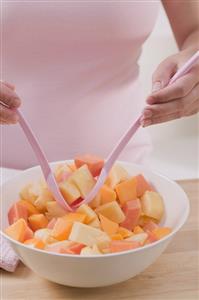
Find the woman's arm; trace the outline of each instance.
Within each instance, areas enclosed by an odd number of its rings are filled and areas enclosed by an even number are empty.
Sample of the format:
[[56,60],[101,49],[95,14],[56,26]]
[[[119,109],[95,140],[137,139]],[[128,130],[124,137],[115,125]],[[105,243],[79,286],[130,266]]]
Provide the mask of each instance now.
[[153,86],[152,91],[147,100],[148,105],[143,112],[142,123],[143,127],[164,122],[195,114],[199,111],[199,62],[191,69],[189,73],[185,75],[169,86],[167,86],[170,79],[175,73],[199,48],[199,1],[186,0],[182,1],[168,0],[161,0],[165,9],[180,51],[176,54],[169,57],[161,63],[153,74],[152,81]]

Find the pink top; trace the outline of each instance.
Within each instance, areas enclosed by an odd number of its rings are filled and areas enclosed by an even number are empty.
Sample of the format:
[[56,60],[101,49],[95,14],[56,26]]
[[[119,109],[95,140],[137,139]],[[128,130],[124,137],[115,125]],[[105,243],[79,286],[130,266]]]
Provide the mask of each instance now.
[[[159,5],[157,1],[111,2],[107,1],[91,2],[66,2],[62,1],[46,2],[13,2],[3,2],[3,54],[2,59],[3,63],[2,78],[14,84],[23,102],[22,110],[27,118],[45,151],[50,161],[72,158],[78,153],[93,153],[106,157],[120,137],[140,113],[144,106],[144,99],[138,80],[138,74],[139,70],[137,62],[141,52],[142,45],[153,29],[157,15]],[[26,168],[38,163],[19,125],[16,126],[2,126],[3,155],[1,165],[14,168]],[[121,159],[139,162],[143,160],[151,148],[149,139],[144,129],[140,129],[121,155]]]

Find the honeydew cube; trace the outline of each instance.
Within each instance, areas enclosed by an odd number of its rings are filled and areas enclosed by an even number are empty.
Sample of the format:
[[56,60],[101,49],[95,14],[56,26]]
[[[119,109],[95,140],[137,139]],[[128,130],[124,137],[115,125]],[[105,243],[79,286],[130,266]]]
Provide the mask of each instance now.
[[107,179],[105,183],[107,185],[111,188],[113,189],[115,188],[117,184],[121,183],[121,182],[129,179],[130,177],[130,176],[126,170],[119,164],[115,164],[112,168]]
[[109,241],[110,239],[106,233],[98,229],[92,227],[88,225],[77,222],[74,222],[69,238],[69,240],[89,246],[93,246],[94,244],[98,244],[99,240],[101,242],[102,240],[106,241],[108,240]]
[[40,229],[36,231],[35,230],[34,237],[35,238],[42,240],[45,244],[49,244],[57,242],[57,240],[51,236],[52,232],[52,230],[47,228],[42,228],[44,229]]
[[91,208],[86,204],[82,204],[76,211],[77,213],[81,213],[87,216],[87,217],[85,221],[86,224],[90,223],[92,221],[97,218],[98,218],[97,214],[94,212],[92,208]]
[[78,189],[74,184],[67,181],[65,181],[61,183],[60,182],[59,187],[61,192],[64,198],[67,202],[69,204],[70,204],[79,198],[81,197],[80,193]]
[[125,215],[124,213],[117,202],[116,201],[112,201],[114,202],[107,203],[98,207],[96,210],[97,213],[102,215],[106,217],[112,221],[118,223],[118,224],[121,223],[125,220]]
[[150,191],[146,191],[141,199],[142,210],[145,216],[151,217],[157,220],[161,220],[162,217],[164,212],[164,206],[162,197],[156,192]]
[[84,165],[78,169],[72,174],[68,180],[71,183],[75,184],[75,185],[78,189],[80,193],[82,198],[85,198],[87,194],[91,191],[94,186],[96,182],[94,178],[89,170],[87,165]]
[[133,241],[138,242],[142,245],[144,244],[148,237],[148,234],[144,232],[142,233],[136,234],[130,237],[125,239],[125,240],[129,241]]

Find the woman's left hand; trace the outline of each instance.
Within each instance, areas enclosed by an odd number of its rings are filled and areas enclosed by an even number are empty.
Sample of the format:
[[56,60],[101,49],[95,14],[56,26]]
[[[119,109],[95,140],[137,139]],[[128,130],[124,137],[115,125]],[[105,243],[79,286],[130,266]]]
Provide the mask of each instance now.
[[143,127],[176,119],[192,115],[199,111],[199,62],[186,74],[177,80],[172,84],[168,87],[167,85],[170,79],[176,72],[196,51],[194,48],[194,50],[189,48],[169,57],[160,64],[153,75],[152,82],[153,82],[153,86],[151,95],[147,99],[147,105],[144,110],[142,116],[141,122]]

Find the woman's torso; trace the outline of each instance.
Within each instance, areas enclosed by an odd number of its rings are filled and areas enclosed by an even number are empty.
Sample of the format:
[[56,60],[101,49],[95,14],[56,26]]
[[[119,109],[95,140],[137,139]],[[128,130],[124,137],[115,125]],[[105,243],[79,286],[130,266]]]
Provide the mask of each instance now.
[[[106,157],[116,141],[140,112],[144,105],[144,100],[137,80],[138,72],[138,66],[137,61],[140,55],[142,45],[152,30],[156,19],[158,8],[158,3],[153,1],[111,2],[106,1],[92,2],[31,2],[12,2],[3,4],[3,42],[2,65],[3,77],[8,81],[14,83],[23,102],[22,110],[30,122],[50,161],[69,158],[80,152],[92,152]],[[37,163],[31,150],[21,130],[18,126],[4,126],[2,131],[3,151],[2,162],[4,166],[18,168],[25,168]],[[123,157],[129,160],[135,161],[150,148],[148,140],[144,130],[140,130],[124,152]]]

